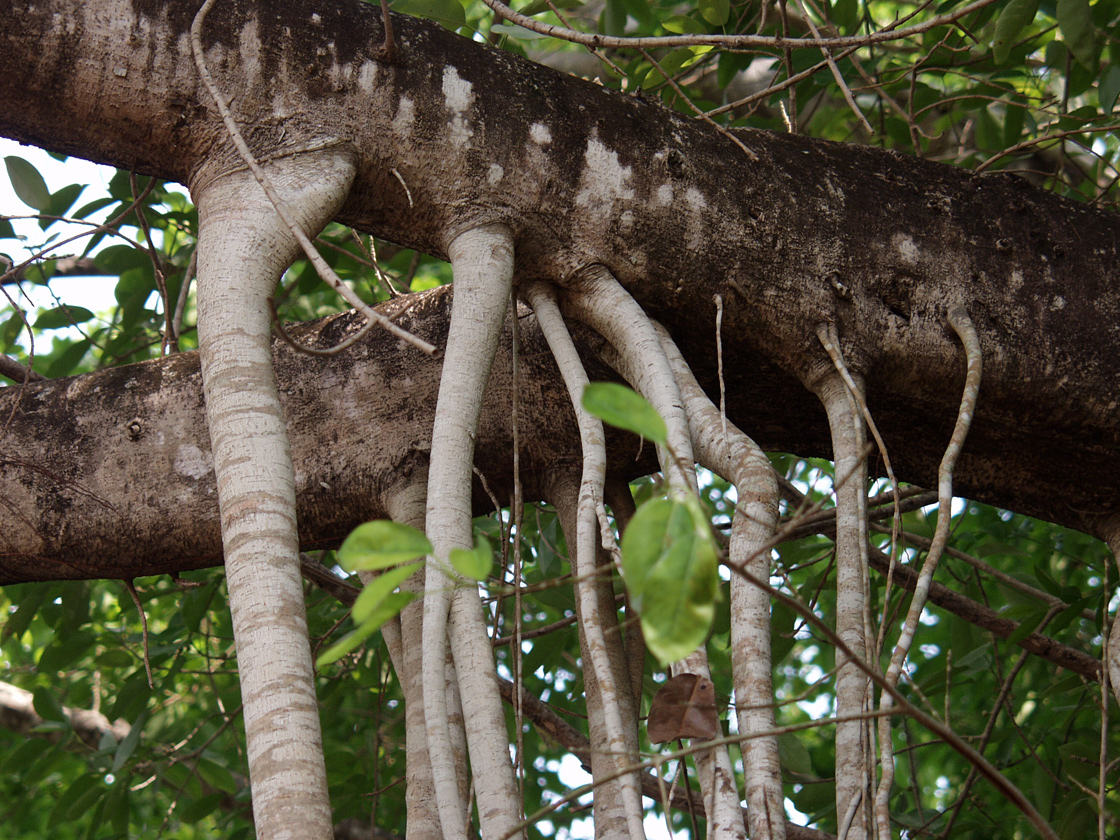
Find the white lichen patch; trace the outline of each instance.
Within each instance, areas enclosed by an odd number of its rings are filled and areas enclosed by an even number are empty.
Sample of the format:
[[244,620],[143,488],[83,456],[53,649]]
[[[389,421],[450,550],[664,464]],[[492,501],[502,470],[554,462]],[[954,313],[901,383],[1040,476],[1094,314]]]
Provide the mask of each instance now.
[[490,185],[497,185],[501,180],[504,174],[503,167],[496,163],[492,163],[489,168],[488,175],[488,181]]
[[1056,295],[1051,302],[1050,307],[1052,311],[1058,311],[1065,308],[1066,304],[1066,300],[1060,295]]
[[660,206],[668,206],[672,204],[674,199],[674,190],[672,186],[667,184],[662,184],[657,191],[657,201]]
[[371,60],[364,61],[359,69],[357,82],[360,90],[367,95],[372,93],[375,87],[377,77],[378,69],[377,63]]
[[210,474],[213,470],[212,456],[208,453],[191,444],[183,444],[177,448],[173,466],[175,473],[194,480],[199,480]]
[[701,191],[695,187],[688,187],[685,198],[691,209],[698,212],[707,208],[707,202]]
[[468,114],[474,102],[473,84],[461,78],[456,68],[449,66],[444,69],[442,88],[446,108],[450,113],[449,137],[453,144],[460,147],[469,146],[473,133],[468,120]]
[[312,13],[310,20],[311,24],[317,26],[321,24],[321,16],[317,13]]
[[919,261],[920,252],[918,247],[911,237],[905,234],[895,234],[892,239],[892,244],[904,264],[915,265]]
[[589,139],[584,162],[584,168],[580,181],[580,188],[575,198],[576,205],[585,208],[592,214],[599,217],[614,216],[614,204],[620,200],[628,201],[634,198],[633,190],[629,185],[632,172],[630,167],[621,165],[618,154],[603,144],[597,138],[593,137]]
[[408,136],[411,132],[415,117],[415,104],[413,100],[406,96],[402,96],[398,104],[397,112],[391,123],[391,127],[394,134],[403,137]]
[[239,33],[239,55],[247,77],[253,79],[258,78],[261,71],[261,53],[262,45],[259,35],[257,19],[249,20]]
[[552,139],[550,130],[544,123],[533,123],[530,127],[530,137],[534,143],[541,145],[545,145],[551,142]]

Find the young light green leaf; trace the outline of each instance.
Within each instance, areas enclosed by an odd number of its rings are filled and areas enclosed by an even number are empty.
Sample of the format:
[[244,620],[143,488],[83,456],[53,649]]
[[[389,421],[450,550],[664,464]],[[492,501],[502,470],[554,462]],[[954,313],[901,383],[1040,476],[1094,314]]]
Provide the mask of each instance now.
[[699,11],[706,21],[714,26],[723,26],[729,18],[730,12],[730,7],[729,0],[699,0]]
[[641,618],[642,631],[649,649],[663,664],[685,657],[703,643],[713,620],[719,589],[717,550],[704,518],[697,519],[688,503],[671,499],[655,499],[647,502],[639,508],[624,534],[621,549],[624,580]]
[[658,62],[660,70],[652,67],[642,84],[642,88],[647,90],[666,82],[666,74],[672,78],[688,62],[694,58],[694,52],[688,47],[675,50],[663,59]]
[[705,27],[692,17],[684,15],[673,15],[662,21],[661,25],[666,31],[677,34],[701,34],[707,31]]
[[397,614],[417,596],[411,592],[394,592],[387,596],[370,615],[368,619],[338,642],[327,649],[316,660],[316,668],[321,668],[339,659],[359,647],[388,620]]
[[338,562],[346,571],[375,570],[408,562],[431,553],[433,547],[422,532],[410,526],[385,520],[379,520],[361,524],[348,536],[337,553]]
[[22,158],[14,156],[6,156],[5,161],[6,169],[14,191],[19,199],[25,204],[38,211],[46,211],[50,205],[50,193],[41,175],[34,166]]
[[1097,50],[1094,25],[1092,18],[1089,0],[1057,0],[1056,15],[1063,40],[1080,64],[1092,71],[1096,71],[1097,61]]
[[386,571],[365,585],[352,607],[353,620],[359,624],[366,622],[391,593],[413,573],[424,564],[420,562],[414,562]]
[[658,444],[664,444],[667,440],[667,429],[663,420],[649,402],[628,387],[614,383],[589,383],[584,390],[582,401],[584,409],[610,425],[630,431]]
[[493,563],[492,549],[485,538],[479,537],[474,548],[469,550],[458,548],[450,549],[449,560],[453,567],[464,577],[477,581],[484,581],[490,574]]
[[1021,31],[1035,19],[1039,6],[1039,0],[1011,0],[1001,13],[996,24],[993,40],[993,56],[996,63],[1001,64],[1007,60],[1011,48]]

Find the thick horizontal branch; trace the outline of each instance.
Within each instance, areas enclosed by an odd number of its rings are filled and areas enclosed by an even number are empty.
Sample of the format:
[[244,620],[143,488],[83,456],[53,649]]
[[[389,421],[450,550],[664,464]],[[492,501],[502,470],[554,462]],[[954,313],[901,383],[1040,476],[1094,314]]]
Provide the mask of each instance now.
[[[823,412],[806,388],[828,363],[814,337],[821,321],[835,322],[849,367],[864,377],[870,406],[900,478],[931,484],[955,415],[964,373],[963,353],[943,319],[948,305],[963,304],[977,327],[986,363],[976,420],[954,477],[960,494],[1093,532],[1103,518],[1120,515],[1120,400],[1120,301],[1113,278],[1120,259],[1120,219],[1037,190],[1012,175],[985,176],[880,150],[755,131],[738,133],[749,155],[724,134],[643,99],[604,89],[449,33],[430,23],[394,17],[399,57],[391,67],[377,62],[382,26],[378,7],[344,0],[325,7],[313,0],[257,0],[219,5],[207,21],[204,48],[219,85],[235,101],[235,117],[261,159],[276,160],[327,144],[350,147],[359,163],[358,179],[339,219],[400,244],[441,256],[454,235],[477,223],[503,222],[515,233],[519,274],[576,286],[587,267],[602,263],[669,329],[705,387],[715,394],[715,295],[722,298],[729,417],[766,448],[826,456],[831,448]],[[0,135],[198,186],[239,162],[185,51],[193,6],[168,0],[104,0],[93,9],[81,0],[0,1]]]
[[[219,565],[222,557],[216,496],[197,354],[184,354],[76,377],[0,389],[0,416],[5,420],[0,446],[0,584],[74,578],[128,578]],[[400,488],[427,475],[431,428],[442,363],[376,329],[361,341],[333,357],[307,356],[277,341],[274,358],[293,451],[302,548],[335,547],[358,523],[386,516],[387,502]],[[541,499],[543,481],[558,471],[581,469],[578,431],[565,389],[532,317],[523,320],[520,373],[521,471],[527,499]],[[510,343],[508,325],[494,370],[476,446],[476,464],[499,501],[507,502],[511,491]],[[416,334],[441,346],[446,330],[452,289],[446,287],[385,303],[380,310]],[[361,327],[361,317],[350,312],[293,329],[299,342],[321,348],[332,346]],[[649,446],[640,461],[638,442],[617,436],[613,469],[632,478],[655,468]],[[489,496],[476,481],[475,507],[480,514],[494,508]],[[595,378],[613,378],[613,372],[589,358]]]
[[[34,709],[34,696],[31,692],[5,682],[0,682],[0,727],[18,733],[29,734],[37,728],[47,723]],[[98,749],[104,734],[111,733],[119,743],[129,734],[130,725],[122,720],[112,722],[97,710],[62,708],[63,714],[77,736],[85,745],[93,749]],[[55,729],[46,732],[47,736],[58,739],[62,730]]]

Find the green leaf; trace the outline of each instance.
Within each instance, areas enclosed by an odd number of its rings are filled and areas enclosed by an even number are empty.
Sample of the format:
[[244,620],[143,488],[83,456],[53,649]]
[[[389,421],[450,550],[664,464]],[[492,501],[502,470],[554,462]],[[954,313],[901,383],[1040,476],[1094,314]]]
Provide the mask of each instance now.
[[[49,583],[28,584],[18,588],[10,587],[6,590],[14,603],[19,603],[14,613],[10,614],[0,634],[0,643],[13,636],[19,637],[25,632],[41,606],[53,590],[53,585]],[[17,599],[16,594],[17,590],[21,596]]]
[[[53,216],[65,216],[68,211],[86,187],[79,184],[72,184],[58,190],[50,196],[50,202],[46,212]],[[44,230],[52,224],[54,220],[42,219],[40,225]]]
[[94,774],[85,774],[77,778],[59,798],[47,821],[48,828],[53,828],[80,816],[94,804],[101,793],[99,780]]
[[702,16],[706,21],[714,26],[723,26],[729,18],[730,12],[730,5],[729,0],[699,0],[699,10]]
[[45,372],[48,378],[56,378],[70,375],[81,362],[92,345],[90,339],[83,339],[74,343],[53,360],[49,364]]
[[130,785],[130,779],[127,775],[117,779],[106,800],[105,818],[116,832],[123,835],[127,833],[130,815],[129,801]]
[[40,658],[39,663],[40,670],[46,672],[55,672],[64,670],[74,662],[85,655],[93,646],[96,640],[96,635],[88,631],[79,631],[68,636],[62,640],[54,643],[45,649]]
[[460,574],[469,579],[482,582],[488,578],[493,565],[493,556],[491,546],[485,538],[480,537],[473,549],[452,548],[449,554],[449,560],[451,564]]
[[134,660],[132,656],[125,650],[118,648],[112,648],[101,652],[96,656],[95,661],[99,667],[108,669],[113,668],[128,668],[133,664]]
[[40,330],[65,328],[94,319],[94,313],[86,308],[64,304],[46,311],[37,317],[33,327]]
[[782,603],[774,603],[771,614],[771,657],[775,666],[779,665],[793,648],[796,642],[794,631],[797,615],[791,608]]
[[458,0],[396,0],[392,4],[393,10],[417,17],[433,20],[450,29],[456,29],[466,25],[466,19],[463,7]]
[[[524,41],[545,39],[549,36],[526,29],[520,26],[503,24],[495,24],[490,27],[490,32],[507,36]],[[442,285],[438,279],[429,277],[418,277],[412,281],[410,287],[412,291],[421,291]]]
[[230,794],[236,794],[240,788],[229,769],[213,760],[202,756],[197,767],[199,774],[206,783],[220,791]]
[[6,774],[20,774],[40,758],[49,750],[52,745],[50,741],[40,738],[29,738],[11,750],[2,764],[0,764],[0,769]]
[[132,725],[128,733],[119,745],[115,754],[112,769],[113,774],[118,772],[129,759],[137,746],[144,726],[149,716],[150,710],[145,710]]
[[649,402],[628,387],[615,383],[589,383],[584,389],[582,404],[585,410],[610,425],[635,433],[657,444],[665,444],[667,440],[667,429],[663,420]]
[[176,818],[189,825],[196,823],[208,816],[220,807],[226,795],[220,792],[210,794],[193,799],[187,803],[181,808],[176,810]]
[[1017,628],[1008,636],[1007,641],[1010,644],[1015,645],[1037,630],[1041,623],[1045,618],[1048,612],[1048,608],[1038,608],[1022,620]]
[[584,4],[584,0],[534,0],[518,11],[521,15],[531,16],[548,11],[554,6],[559,9],[570,9],[582,7]]
[[338,564],[348,571],[375,570],[408,562],[432,553],[433,548],[425,535],[417,529],[407,525],[386,520],[378,520],[361,524],[347,538],[337,552]]
[[94,258],[95,265],[101,270],[112,275],[120,275],[131,269],[142,267],[150,265],[150,258],[138,250],[127,245],[111,245],[100,251]]
[[1095,29],[1092,19],[1089,0],[1057,0],[1056,16],[1064,41],[1079,63],[1091,71],[1096,71],[1097,59]]
[[45,686],[41,686],[33,689],[33,705],[37,714],[46,721],[65,722],[67,718],[62,706],[54,690]]
[[83,205],[71,214],[72,218],[83,219],[95,212],[114,203],[114,199],[107,197],[102,197],[89,202]]
[[695,55],[691,48],[686,47],[675,50],[658,62],[660,71],[655,67],[650,70],[642,84],[642,89],[649,89],[666,82],[666,76],[673,77],[688,62],[694,59]]
[[719,584],[717,551],[705,517],[696,515],[700,506],[672,499],[654,499],[643,504],[634,515],[624,534],[621,548],[624,579],[641,618],[641,625],[648,649],[663,663],[679,660],[692,652],[704,642],[714,617]]
[[34,209],[43,212],[47,211],[50,206],[50,193],[42,177],[34,166],[22,158],[14,156],[6,156],[5,163],[8,175],[14,191],[19,199],[25,204]]
[[1034,20],[1039,7],[1039,0],[1011,0],[1001,13],[996,23],[993,40],[993,56],[996,64],[1003,64],[1007,59],[1011,48],[1022,30]]
[[392,569],[385,572],[365,585],[352,607],[352,615],[355,622],[360,625],[367,621],[388,596],[395,589],[424,564],[420,562],[415,562]]
[[322,653],[316,660],[316,668],[321,668],[339,659],[360,646],[388,620],[397,614],[417,596],[411,592],[394,592],[387,596],[373,612],[367,621]]
[[811,757],[807,749],[798,737],[797,733],[788,732],[778,735],[778,749],[781,766],[784,771],[802,776],[813,776],[813,769]]
[[679,34],[702,34],[708,31],[700,22],[689,16],[683,15],[673,15],[661,22],[661,26],[668,32]]
[[1120,64],[1110,63],[1102,72],[1100,77],[1098,91],[1099,102],[1101,111],[1106,115],[1112,112],[1120,95]]

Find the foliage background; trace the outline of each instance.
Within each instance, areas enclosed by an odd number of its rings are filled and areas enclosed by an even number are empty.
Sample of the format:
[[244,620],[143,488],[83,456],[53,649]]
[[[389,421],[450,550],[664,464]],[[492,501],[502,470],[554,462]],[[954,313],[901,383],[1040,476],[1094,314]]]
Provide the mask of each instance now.
[[[883,28],[911,26],[967,7],[958,0],[925,3],[870,0],[695,1],[535,0],[516,9],[544,21],[609,35],[692,35],[697,42],[660,50],[610,49],[592,57],[585,49],[506,24],[479,0],[397,0],[394,9],[436,19],[459,32],[690,114],[700,110],[719,125],[796,131],[831,140],[872,144],[977,170],[1006,171],[1076,200],[1112,209],[1118,201],[1119,0],[996,0],[924,32],[825,56],[819,47],[716,49],[702,42],[709,33],[860,36]],[[32,691],[43,724],[31,734],[0,728],[0,838],[251,837],[235,659],[223,577],[217,569],[187,574],[189,586],[162,577],[135,581],[147,622],[155,689],[147,687],[140,616],[127,587],[118,580],[11,586],[1,591],[0,679]],[[51,378],[147,359],[175,350],[163,337],[182,300],[178,350],[193,349],[192,258],[197,218],[187,197],[174,185],[148,183],[118,171],[106,197],[84,202],[82,183],[50,192],[33,166],[10,156],[6,171],[24,207],[1,208],[10,215],[38,214],[41,235],[23,242],[0,216],[0,248],[14,254],[28,246],[42,257],[5,278],[0,306],[0,352]],[[1095,835],[1101,785],[1112,831],[1120,814],[1114,763],[1120,744],[1099,687],[1029,655],[960,618],[931,607],[926,614],[902,689],[912,701],[944,718],[1021,788],[1066,839]],[[966,501],[956,506],[951,546],[989,566],[946,556],[938,576],[942,584],[1097,658],[1116,574],[1104,546],[1080,534]],[[318,684],[335,815],[397,836],[404,833],[404,744],[402,698],[378,635],[364,648],[323,670]],[[1011,838],[1029,834],[1018,812],[983,782],[971,783],[969,767],[954,751],[900,717],[893,732],[899,772],[891,810],[904,837]],[[523,514],[524,632],[562,624],[524,644],[521,665],[526,687],[584,731],[579,655],[566,550],[554,513],[534,505]],[[773,627],[779,723],[797,728],[830,715],[833,651],[787,608],[776,606]],[[370,301],[450,281],[446,264],[333,226],[320,239],[327,260]],[[780,739],[788,797],[798,820],[834,833],[832,732],[823,725],[791,730]],[[773,582],[830,621],[835,601],[828,522],[818,531],[777,547]],[[65,255],[92,256],[97,272],[116,278],[113,304],[101,313],[66,304],[32,307],[19,294],[26,284],[48,287]],[[566,752],[526,724],[521,758],[527,814],[567,792],[559,769]],[[306,321],[340,307],[302,262],[291,269],[277,298],[280,318]],[[312,644],[317,653],[352,629],[345,605],[307,585]],[[810,502],[829,504],[832,464],[775,454],[775,467]],[[122,741],[107,734],[96,749],[81,744],[65,721],[61,707],[96,708],[132,727]],[[496,637],[508,635],[515,622],[508,549],[489,584]],[[708,644],[719,698],[731,703],[727,598]],[[585,835],[587,810],[566,805],[533,826],[532,836]],[[707,476],[704,501],[716,526],[727,527],[735,496],[723,481]],[[873,596],[894,629],[909,598],[873,575]],[[103,220],[127,213],[114,231],[94,230],[64,245],[59,218]],[[929,538],[934,526],[932,508],[903,514],[904,531]],[[478,522],[496,546],[509,537],[507,511]],[[664,675],[647,666],[645,708]],[[507,643],[496,650],[508,677],[513,653]],[[638,499],[658,490],[648,479],[634,487]],[[686,815],[676,814],[674,827],[692,832]],[[786,515],[796,512],[795,491],[787,491]],[[919,563],[920,553],[908,547],[905,562]]]

